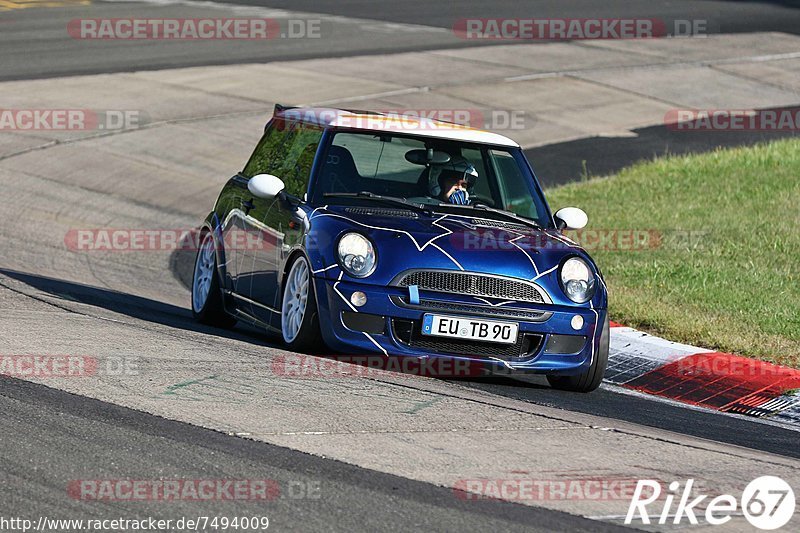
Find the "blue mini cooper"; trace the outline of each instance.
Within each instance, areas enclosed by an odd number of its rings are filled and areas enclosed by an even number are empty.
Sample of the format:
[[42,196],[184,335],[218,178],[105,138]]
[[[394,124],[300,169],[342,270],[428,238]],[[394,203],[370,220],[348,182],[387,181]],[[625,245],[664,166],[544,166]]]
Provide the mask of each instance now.
[[555,388],[586,392],[598,388],[607,364],[609,340],[606,287],[599,270],[585,250],[562,234],[563,229],[579,229],[588,222],[583,210],[568,207],[552,214],[537,180],[519,145],[502,135],[429,119],[326,108],[277,107],[247,165],[227,182],[202,227],[192,286],[192,310],[198,321],[230,328],[238,319],[281,335],[290,350],[321,354],[327,349],[347,353],[468,361],[495,370],[543,373]]

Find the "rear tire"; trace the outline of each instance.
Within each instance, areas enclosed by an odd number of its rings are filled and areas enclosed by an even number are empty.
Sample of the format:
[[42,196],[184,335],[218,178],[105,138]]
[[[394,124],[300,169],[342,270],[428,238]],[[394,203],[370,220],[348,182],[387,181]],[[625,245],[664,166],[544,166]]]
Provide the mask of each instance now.
[[593,391],[597,389],[601,383],[607,367],[608,361],[610,337],[610,330],[608,317],[606,314],[606,319],[602,331],[599,346],[591,365],[588,370],[581,374],[573,376],[552,376],[548,375],[547,379],[551,386],[556,389],[584,393]]
[[208,325],[227,329],[233,327],[236,323],[236,319],[225,312],[222,292],[219,280],[216,257],[216,244],[211,232],[205,232],[202,237],[196,258],[192,282],[192,311],[194,318],[200,322]]
[[305,257],[301,254],[296,256],[292,262],[284,282],[281,312],[281,329],[283,339],[289,350],[318,355],[322,353],[325,346],[321,334],[319,320],[319,314],[309,264]]

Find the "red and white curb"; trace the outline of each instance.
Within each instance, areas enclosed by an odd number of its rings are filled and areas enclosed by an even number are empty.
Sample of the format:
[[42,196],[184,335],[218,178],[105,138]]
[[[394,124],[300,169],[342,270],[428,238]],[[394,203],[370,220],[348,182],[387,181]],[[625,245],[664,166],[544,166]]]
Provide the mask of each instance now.
[[756,360],[668,341],[631,328],[612,323],[608,369],[605,376],[606,382],[648,394],[710,409],[765,419],[800,427],[800,370],[794,369]]

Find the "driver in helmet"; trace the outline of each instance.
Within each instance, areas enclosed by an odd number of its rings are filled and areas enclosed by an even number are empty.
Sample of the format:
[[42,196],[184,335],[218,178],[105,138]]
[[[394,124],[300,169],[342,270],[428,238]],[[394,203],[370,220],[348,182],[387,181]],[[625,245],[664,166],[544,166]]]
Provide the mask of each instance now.
[[443,165],[432,165],[429,175],[430,190],[431,196],[448,203],[460,205],[469,205],[469,192],[474,186],[477,181],[478,173],[474,166],[461,156],[456,156]]

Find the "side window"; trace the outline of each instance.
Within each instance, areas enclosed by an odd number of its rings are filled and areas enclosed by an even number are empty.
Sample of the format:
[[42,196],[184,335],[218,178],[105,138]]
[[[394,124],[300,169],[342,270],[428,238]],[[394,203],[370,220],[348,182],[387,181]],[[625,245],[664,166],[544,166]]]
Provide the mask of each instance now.
[[278,168],[278,163],[286,158],[290,137],[290,133],[287,129],[283,120],[273,120],[265,132],[241,174],[249,178],[262,173],[275,174]]
[[307,190],[313,161],[322,135],[322,129],[304,124],[292,124],[289,128],[283,120],[276,119],[271,123],[242,172],[247,177],[265,173],[275,175],[284,181],[288,193],[297,196],[302,197]]

